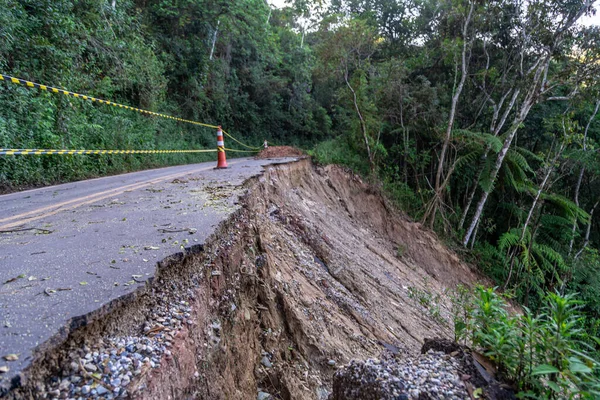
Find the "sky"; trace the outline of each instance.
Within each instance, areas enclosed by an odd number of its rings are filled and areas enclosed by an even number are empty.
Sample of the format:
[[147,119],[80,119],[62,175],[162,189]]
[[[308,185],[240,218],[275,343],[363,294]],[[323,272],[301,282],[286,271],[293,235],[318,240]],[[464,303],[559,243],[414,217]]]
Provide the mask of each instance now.
[[[595,16],[589,17],[585,17],[581,19],[581,23],[586,26],[595,25],[600,25],[600,6],[599,8],[598,6],[599,10]],[[267,0],[270,4],[278,8],[280,8],[286,6],[285,1],[287,0]]]

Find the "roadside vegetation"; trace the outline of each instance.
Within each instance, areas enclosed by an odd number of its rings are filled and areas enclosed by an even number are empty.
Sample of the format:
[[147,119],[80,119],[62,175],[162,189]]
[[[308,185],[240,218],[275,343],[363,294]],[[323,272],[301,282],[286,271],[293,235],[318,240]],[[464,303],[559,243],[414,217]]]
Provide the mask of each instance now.
[[479,286],[472,291],[459,286],[452,296],[454,309],[453,316],[456,341],[471,346],[482,353],[495,363],[494,373],[505,382],[513,384],[518,391],[520,398],[545,399],[584,398],[597,399],[600,395],[600,378],[597,371],[598,361],[594,357],[594,344],[598,345],[598,339],[590,336],[585,330],[585,316],[581,313],[582,303],[576,300],[574,294],[561,295],[550,292],[544,299],[540,308],[536,313],[524,306],[522,313],[508,313],[508,302],[492,289]]
[[[596,13],[594,0],[473,1],[467,0],[294,0],[284,9],[271,8],[262,0],[167,0],[57,1],[9,0],[0,10],[0,69],[3,73],[189,119],[220,125],[255,146],[265,138],[273,143],[306,147],[318,162],[344,164],[377,183],[401,209],[441,235],[455,249],[493,279],[502,293],[524,306],[525,314],[510,317],[496,293],[480,288],[465,306],[466,316],[456,333],[489,354],[526,396],[537,396],[549,387],[556,398],[578,393],[589,397],[597,389],[600,324],[600,232],[598,220],[600,188],[600,27],[580,23]],[[211,148],[216,144],[213,130],[157,119],[3,83],[0,87],[0,148],[172,149]],[[107,155],[91,156],[0,157],[0,185],[7,187],[42,184],[148,167],[205,160],[195,155]]]

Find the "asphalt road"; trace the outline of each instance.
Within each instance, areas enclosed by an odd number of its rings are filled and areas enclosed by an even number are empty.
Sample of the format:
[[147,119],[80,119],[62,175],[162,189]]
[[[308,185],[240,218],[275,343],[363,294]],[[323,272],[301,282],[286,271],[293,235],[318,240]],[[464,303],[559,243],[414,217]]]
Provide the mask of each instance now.
[[[53,336],[74,317],[85,315],[115,299],[133,291],[155,273],[156,262],[189,246],[203,243],[216,227],[236,209],[237,200],[243,192],[241,185],[245,180],[260,173],[264,165],[293,159],[262,160],[237,159],[229,161],[229,170],[213,170],[215,162],[156,169],[54,186],[0,196],[0,328],[0,366],[8,366],[10,371],[0,375],[0,386],[6,387],[10,380],[30,364],[35,348]],[[7,362],[1,357],[17,353],[19,360]]]

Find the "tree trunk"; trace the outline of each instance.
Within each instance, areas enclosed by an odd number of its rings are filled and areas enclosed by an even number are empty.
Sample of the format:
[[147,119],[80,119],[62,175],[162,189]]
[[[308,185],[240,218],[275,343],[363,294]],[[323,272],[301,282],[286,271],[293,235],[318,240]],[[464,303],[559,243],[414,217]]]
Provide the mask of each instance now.
[[[597,114],[599,110],[600,106],[600,99],[596,101],[596,105],[593,113],[589,119],[584,132],[583,145],[583,150],[586,151],[587,149],[587,139],[589,128],[593,120]],[[585,166],[582,166],[576,185],[574,196],[574,200],[575,204],[579,207],[579,194],[585,170]],[[576,229],[577,225],[577,221],[575,220],[572,226],[572,234],[569,245],[569,255],[571,254],[574,242]]]
[[361,129],[364,141],[366,146],[370,167],[371,172],[374,172],[375,167],[374,161],[369,142],[366,124],[361,113],[360,109],[358,105],[357,96],[355,91],[351,85],[348,78],[348,71],[347,66],[344,72],[345,81],[353,96],[353,100],[356,111],[360,121]]
[[[502,165],[509,148],[520,125],[525,119],[534,103],[536,94],[539,93],[539,82],[541,78],[542,68],[541,68],[536,72],[536,76],[534,79],[534,83],[523,103],[508,132],[502,148],[498,154],[495,164],[490,174],[490,181],[495,182],[498,173]],[[467,231],[462,244],[466,247],[479,220],[490,193],[494,189],[490,188],[489,190],[484,190],[476,208],[475,214]],[[546,61],[549,62],[549,56]]]
[[217,37],[220,21],[219,19],[217,22],[217,26],[214,32],[213,37],[210,55],[208,59],[212,61],[214,53]]
[[[500,111],[506,98],[512,89],[510,89],[501,99],[501,100],[494,110],[494,115],[490,130],[494,136],[498,136],[504,125],[509,114],[514,106],[520,92],[520,89],[516,89],[513,93],[513,95],[498,124],[496,124]],[[485,152],[481,158],[481,168],[478,174],[464,210],[459,223],[458,230],[462,229],[478,187],[483,171],[483,167],[491,149],[490,149],[489,145]]]
[[589,243],[590,234],[591,230],[592,222],[593,215],[596,208],[600,202],[600,200],[598,200],[594,205],[591,210],[589,214],[590,214],[590,221],[587,227],[586,232],[584,243],[582,247],[575,256],[574,259],[578,259]]
[[527,217],[524,224],[520,240],[522,242],[525,236],[527,228],[530,222],[540,197],[550,176],[554,169],[554,166],[558,160],[564,149],[565,143],[566,142],[562,141],[560,147],[551,163],[548,167],[547,171],[542,182],[539,187]]
[[[554,51],[563,41],[564,35],[589,8],[593,4],[594,0],[585,0],[577,12],[569,17],[565,22],[563,26],[556,31],[553,38],[552,45],[547,48],[546,54],[537,61],[533,65],[525,76],[529,75],[529,72],[535,72],[527,93],[520,107],[520,111],[514,119],[501,150],[498,154],[496,162],[490,176],[492,182],[494,183],[507,152],[521,123],[525,120],[532,106],[539,101],[539,96],[544,93],[547,85],[547,76],[548,70]],[[463,245],[466,247],[480,218],[485,205],[492,189],[488,191],[484,191],[480,200],[477,205],[475,214],[463,240]]]
[[[461,56],[461,77],[452,100],[448,124],[444,141],[435,178],[434,199],[434,203],[431,211],[430,220],[430,227],[433,227],[437,211],[441,201],[443,187],[441,185],[446,155],[450,143],[458,101],[462,92],[468,73],[467,58],[467,51],[470,43],[467,39],[468,29],[473,11],[474,6],[474,2],[471,0],[468,14],[463,26],[462,34],[463,40],[463,46]],[[426,214],[424,220],[430,216]]]

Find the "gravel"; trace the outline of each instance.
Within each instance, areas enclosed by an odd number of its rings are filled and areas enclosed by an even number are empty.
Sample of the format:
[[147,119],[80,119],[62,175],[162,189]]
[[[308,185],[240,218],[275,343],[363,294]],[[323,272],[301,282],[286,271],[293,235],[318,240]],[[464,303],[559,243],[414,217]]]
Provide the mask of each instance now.
[[71,360],[66,363],[67,367],[62,376],[51,379],[42,398],[88,399],[103,399],[108,400],[126,398],[129,394],[143,389],[142,379],[150,370],[160,367],[162,358],[171,354],[170,348],[178,331],[185,325],[190,325],[191,309],[189,303],[181,298],[193,299],[193,292],[189,289],[184,296],[179,295],[170,300],[165,296],[159,297],[156,305],[148,316],[146,323],[141,328],[141,332],[137,335],[104,338],[101,342],[92,347],[87,345],[71,355]]
[[412,358],[399,359],[392,357],[362,361],[353,360],[350,364],[336,372],[333,383],[333,391],[328,400],[416,400],[421,398],[455,400],[466,399],[470,398],[461,379],[460,362],[451,356],[444,353],[431,350],[426,353]]

